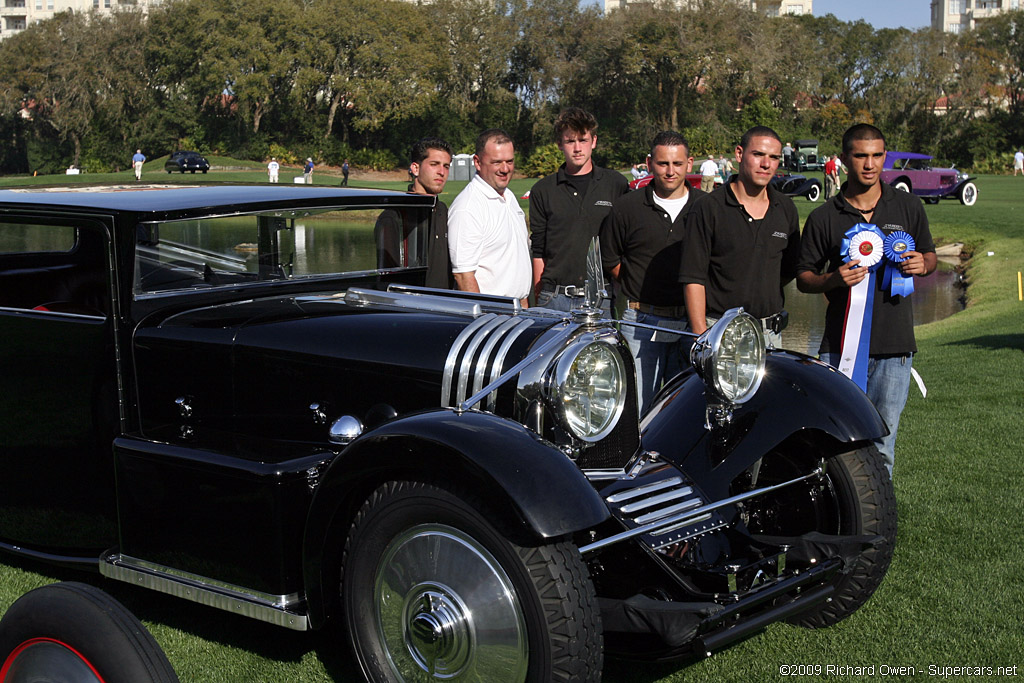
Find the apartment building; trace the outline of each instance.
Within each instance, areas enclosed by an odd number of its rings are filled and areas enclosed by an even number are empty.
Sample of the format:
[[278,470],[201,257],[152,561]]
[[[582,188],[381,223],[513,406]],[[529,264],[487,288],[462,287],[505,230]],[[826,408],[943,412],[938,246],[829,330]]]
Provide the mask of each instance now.
[[1024,9],[1024,0],[931,0],[931,28],[949,33],[959,33],[976,27],[976,21],[994,16],[1002,12]]
[[57,13],[69,10],[77,12],[88,12],[92,10],[102,13],[129,7],[140,7],[144,9],[159,3],[163,0],[0,0],[0,41],[23,30],[30,24],[52,17]]
[[[813,0],[734,0],[749,7],[753,10],[762,12],[769,16],[778,16],[786,14],[798,15],[803,14],[813,14]],[[606,12],[633,4],[646,3],[654,0],[604,0],[604,8]],[[700,0],[675,0],[677,4],[682,5],[689,4],[694,5]]]

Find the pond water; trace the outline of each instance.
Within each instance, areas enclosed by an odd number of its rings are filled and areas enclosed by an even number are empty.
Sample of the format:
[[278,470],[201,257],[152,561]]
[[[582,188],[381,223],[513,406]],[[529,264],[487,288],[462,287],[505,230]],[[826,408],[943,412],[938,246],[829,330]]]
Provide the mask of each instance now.
[[[913,300],[915,326],[945,318],[963,309],[964,291],[960,276],[954,264],[940,261],[937,270],[925,278],[915,278]],[[794,281],[785,288],[785,303],[790,315],[789,325],[783,333],[783,347],[816,356],[824,328],[824,321],[827,302],[823,294],[802,294],[797,289]]]

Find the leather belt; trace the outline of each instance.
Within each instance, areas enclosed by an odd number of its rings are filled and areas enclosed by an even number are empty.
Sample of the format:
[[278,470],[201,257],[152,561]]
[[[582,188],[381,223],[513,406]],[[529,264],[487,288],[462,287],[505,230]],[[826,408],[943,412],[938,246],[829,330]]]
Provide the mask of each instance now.
[[627,306],[631,309],[638,310],[643,313],[670,318],[686,318],[686,310],[684,305],[674,306],[656,306],[634,301],[628,301]]
[[569,285],[565,286],[559,285],[552,288],[548,287],[542,289],[541,294],[553,293],[553,295],[564,295],[570,297],[581,297],[585,295],[585,289],[583,286]]

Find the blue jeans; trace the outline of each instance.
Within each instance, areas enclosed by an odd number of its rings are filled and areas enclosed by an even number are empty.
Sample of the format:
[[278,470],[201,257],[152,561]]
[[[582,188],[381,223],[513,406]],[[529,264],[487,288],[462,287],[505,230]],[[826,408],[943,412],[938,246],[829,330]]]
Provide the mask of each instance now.
[[[688,364],[684,359],[684,340],[688,341],[688,337],[681,335],[673,335],[667,331],[664,333],[628,325],[621,325],[621,332],[631,350],[636,368],[638,397],[641,415],[645,414],[650,407],[654,395],[661,387],[665,379],[670,379],[680,372]],[[654,325],[662,324],[668,329],[688,330],[686,319],[657,316],[628,308],[623,313],[622,320]]]
[[[876,439],[875,443],[883,457],[891,477],[894,469],[894,447],[901,414],[907,401],[911,377],[912,353],[905,356],[882,358],[869,358],[867,384],[867,396],[874,405],[890,431],[889,435],[881,439]],[[837,368],[841,360],[840,354],[836,352],[822,354],[821,360]]]

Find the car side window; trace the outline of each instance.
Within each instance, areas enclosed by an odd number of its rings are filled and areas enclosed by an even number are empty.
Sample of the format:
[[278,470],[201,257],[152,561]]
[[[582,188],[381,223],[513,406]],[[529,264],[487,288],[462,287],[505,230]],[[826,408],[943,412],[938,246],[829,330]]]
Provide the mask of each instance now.
[[381,269],[399,269],[425,266],[430,218],[429,207],[395,207],[384,210],[340,209],[301,212],[298,216],[284,210],[269,214],[212,217],[195,220],[140,224],[136,229],[135,293],[142,296],[169,291],[205,288],[271,280],[338,275],[366,274]]
[[107,242],[105,233],[98,229],[62,225],[3,222],[0,226],[0,307],[94,316],[105,315],[109,310],[109,281],[107,273]]

